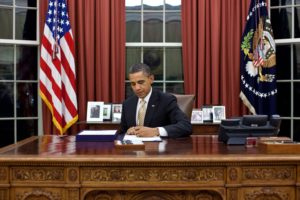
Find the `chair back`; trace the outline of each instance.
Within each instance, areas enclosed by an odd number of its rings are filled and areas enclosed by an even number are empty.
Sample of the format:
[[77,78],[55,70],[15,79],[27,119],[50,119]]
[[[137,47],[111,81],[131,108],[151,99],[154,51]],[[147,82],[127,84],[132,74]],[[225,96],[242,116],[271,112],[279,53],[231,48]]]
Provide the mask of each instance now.
[[188,119],[191,119],[192,109],[193,111],[193,106],[195,98],[195,95],[191,94],[173,94],[177,99],[177,103],[180,109],[187,115]]

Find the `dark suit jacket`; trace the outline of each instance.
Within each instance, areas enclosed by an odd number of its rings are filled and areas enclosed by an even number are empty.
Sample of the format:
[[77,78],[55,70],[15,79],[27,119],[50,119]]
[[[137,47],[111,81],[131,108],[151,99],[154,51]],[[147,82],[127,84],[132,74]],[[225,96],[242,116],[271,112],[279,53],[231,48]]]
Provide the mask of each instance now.
[[[173,138],[177,137],[181,137],[188,136],[192,133],[192,126],[189,119],[187,117],[180,109],[177,104],[177,100],[175,96],[159,91],[153,89],[151,96],[149,100],[145,117],[144,122],[144,126],[149,127],[163,127],[168,132],[168,136]],[[131,127],[136,126],[136,112],[138,100],[138,97],[134,95],[135,96],[130,97],[123,102],[122,111],[121,124],[121,128],[120,132],[125,133]]]

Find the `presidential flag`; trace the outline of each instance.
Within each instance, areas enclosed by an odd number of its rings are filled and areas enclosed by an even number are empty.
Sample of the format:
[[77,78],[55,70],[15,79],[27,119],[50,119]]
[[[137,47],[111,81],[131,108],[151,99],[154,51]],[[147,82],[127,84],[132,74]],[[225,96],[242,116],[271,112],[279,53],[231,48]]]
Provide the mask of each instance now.
[[40,70],[40,93],[41,97],[52,113],[52,120],[54,124],[59,131],[59,134],[63,134],[69,127],[77,121],[78,117],[77,106],[76,83],[75,63],[74,54],[74,41],[67,10],[67,5],[65,0],[49,0],[48,9],[41,47]]
[[250,112],[254,114],[264,114],[269,115],[276,114],[276,98],[277,94],[276,77],[276,57],[275,55],[276,51],[271,24],[270,20],[268,16],[267,3],[263,0],[251,0],[251,2],[247,18],[246,26],[241,39],[240,64],[240,84],[241,88],[240,97],[245,105],[249,108]]

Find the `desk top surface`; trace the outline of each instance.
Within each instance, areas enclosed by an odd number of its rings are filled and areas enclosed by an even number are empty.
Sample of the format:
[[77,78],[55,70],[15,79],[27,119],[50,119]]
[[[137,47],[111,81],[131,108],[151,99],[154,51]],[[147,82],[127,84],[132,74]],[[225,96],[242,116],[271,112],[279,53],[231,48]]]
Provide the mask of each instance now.
[[177,161],[186,162],[249,162],[253,161],[268,162],[272,161],[276,162],[281,161],[300,161],[300,152],[297,154],[267,154],[258,148],[254,147],[247,148],[244,146],[234,146],[226,145],[218,141],[218,136],[192,136],[187,138],[173,139],[164,139],[163,142],[145,142],[145,150],[126,150],[116,149],[113,142],[75,142],[75,136],[58,137],[60,136],[44,135],[46,136],[32,137],[13,145],[8,146],[0,149],[0,161],[30,161],[31,159],[43,161],[63,161],[67,159],[74,162],[79,161],[84,162],[99,161],[107,161],[112,162],[116,161],[133,162],[137,161],[154,162],[179,162]]
[[13,145],[8,146],[0,149],[0,159],[5,158],[24,158],[28,157],[43,158],[52,158],[79,157],[88,159],[91,158],[107,159],[122,158],[141,158],[164,159],[174,158],[195,159],[202,159],[213,160],[214,158],[221,159],[245,160],[254,159],[265,159],[266,157],[272,159],[279,159],[292,158],[300,161],[300,154],[267,154],[258,148],[254,147],[247,148],[242,145],[227,145],[218,141],[218,136],[192,136],[187,138],[169,139],[164,139],[163,142],[145,142],[145,150],[124,150],[116,149],[113,142],[76,142],[75,136],[68,136],[62,137],[50,135],[44,135],[46,136],[32,137]]

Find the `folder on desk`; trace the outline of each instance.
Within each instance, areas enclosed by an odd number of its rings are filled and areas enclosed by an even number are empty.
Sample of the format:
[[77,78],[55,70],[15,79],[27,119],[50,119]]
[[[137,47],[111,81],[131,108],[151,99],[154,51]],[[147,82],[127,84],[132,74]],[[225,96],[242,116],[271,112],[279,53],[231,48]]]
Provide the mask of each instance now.
[[105,142],[110,142],[115,140],[117,135],[117,130],[83,130],[83,131],[77,134],[76,137],[76,141],[79,142],[98,142],[96,141]]

